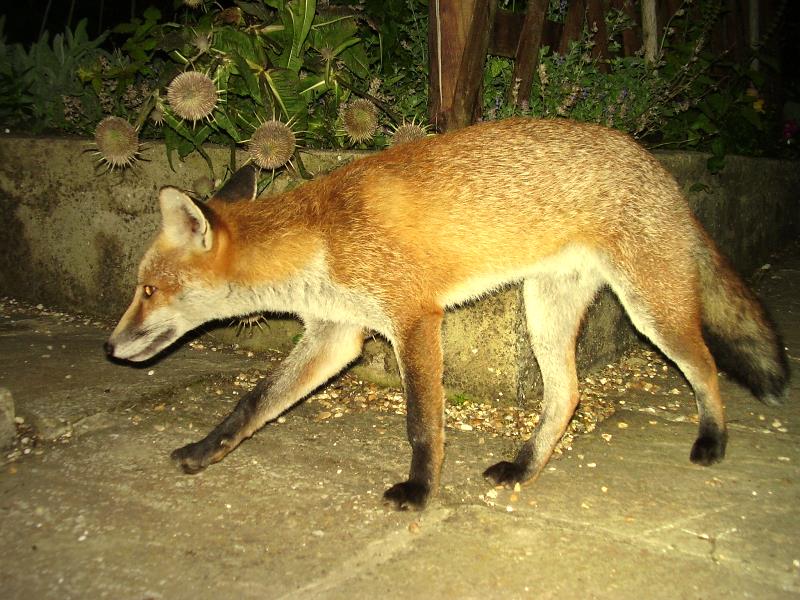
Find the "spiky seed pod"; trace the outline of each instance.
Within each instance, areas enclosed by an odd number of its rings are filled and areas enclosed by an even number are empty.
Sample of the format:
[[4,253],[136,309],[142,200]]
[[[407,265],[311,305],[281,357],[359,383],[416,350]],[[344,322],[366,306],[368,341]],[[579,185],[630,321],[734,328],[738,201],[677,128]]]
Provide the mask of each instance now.
[[170,106],[177,115],[184,119],[194,121],[200,120],[210,116],[216,106],[218,99],[218,92],[214,83],[207,75],[196,71],[187,71],[176,76],[167,88],[167,98]]
[[393,146],[409,142],[426,137],[427,135],[427,129],[424,127],[412,121],[411,123],[403,123],[398,127],[394,131],[391,138],[391,145]]
[[289,126],[277,120],[271,120],[260,125],[251,138],[247,150],[249,155],[258,166],[265,169],[275,169],[280,167],[290,160],[296,145],[296,136]]
[[200,31],[201,32],[194,32],[191,41],[192,45],[200,52],[206,52],[210,49],[213,39],[213,37],[211,33],[204,32]]
[[368,141],[375,135],[378,125],[378,117],[376,107],[369,101],[365,99],[357,99],[346,106],[342,114],[343,126],[347,135],[353,143],[359,143]]
[[138,132],[129,122],[119,117],[109,116],[100,122],[95,131],[95,140],[100,157],[112,170],[117,167],[123,168],[128,166],[136,160],[139,149]]
[[155,101],[154,105],[148,117],[153,124],[157,126],[163,125],[164,121],[164,112],[165,108],[163,102],[163,100],[158,96]]

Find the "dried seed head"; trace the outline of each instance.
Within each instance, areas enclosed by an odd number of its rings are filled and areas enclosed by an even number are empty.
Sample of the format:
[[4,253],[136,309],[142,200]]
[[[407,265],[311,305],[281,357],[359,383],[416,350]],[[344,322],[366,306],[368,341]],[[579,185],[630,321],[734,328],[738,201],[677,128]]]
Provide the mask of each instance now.
[[149,115],[149,119],[154,125],[159,126],[163,125],[164,121],[164,107],[163,100],[159,97],[157,97],[153,107]]
[[347,135],[353,143],[361,143],[369,140],[376,134],[378,123],[377,110],[371,102],[365,99],[357,99],[346,106],[342,114],[343,126]]
[[216,85],[207,75],[196,71],[187,71],[174,78],[167,88],[167,98],[170,106],[178,116],[187,120],[196,121],[210,116],[216,106],[218,99]]
[[95,131],[95,140],[101,160],[107,164],[110,169],[127,167],[135,161],[139,150],[138,132],[128,121],[111,115],[100,122]]
[[183,0],[183,4],[188,7],[193,9],[198,8],[203,5],[203,0]]
[[251,158],[259,167],[267,169],[276,169],[289,161],[294,151],[296,143],[296,136],[290,127],[280,121],[272,120],[260,125],[251,138],[247,150]]
[[201,52],[207,52],[211,47],[213,39],[212,33],[208,32],[201,32],[194,32],[190,42],[194,45],[197,50]]
[[391,145],[393,146],[409,142],[426,137],[427,135],[427,128],[412,121],[411,123],[404,122],[398,127],[394,131],[391,138]]

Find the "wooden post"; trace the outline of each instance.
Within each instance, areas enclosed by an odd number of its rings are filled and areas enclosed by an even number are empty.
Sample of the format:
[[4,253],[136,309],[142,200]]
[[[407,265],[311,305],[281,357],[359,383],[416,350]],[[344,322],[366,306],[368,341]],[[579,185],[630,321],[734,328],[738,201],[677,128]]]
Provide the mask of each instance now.
[[644,49],[644,54],[646,62],[653,64],[657,58],[658,50],[658,37],[656,11],[656,0],[641,0],[642,18],[642,33]]
[[429,35],[428,40],[430,61],[429,80],[429,119],[437,130],[446,131],[466,126],[478,119],[482,111],[481,96],[483,70],[496,9],[496,2],[491,0],[429,0]]
[[525,104],[529,104],[533,77],[538,64],[539,54],[544,27],[546,10],[550,0],[530,0],[528,4],[525,18],[516,48],[512,84],[509,94],[509,100],[515,102],[517,108],[522,108]]
[[586,0],[572,0],[568,6],[559,47],[559,53],[563,55],[568,53],[571,42],[580,40],[582,33],[586,11]]
[[[587,10],[587,24],[591,32],[595,29],[597,30],[593,34],[594,45],[591,54],[594,59],[608,58],[608,35],[605,20],[605,14],[608,9],[608,2],[601,0],[589,0]],[[608,72],[608,62],[600,62],[599,67],[602,72]]]

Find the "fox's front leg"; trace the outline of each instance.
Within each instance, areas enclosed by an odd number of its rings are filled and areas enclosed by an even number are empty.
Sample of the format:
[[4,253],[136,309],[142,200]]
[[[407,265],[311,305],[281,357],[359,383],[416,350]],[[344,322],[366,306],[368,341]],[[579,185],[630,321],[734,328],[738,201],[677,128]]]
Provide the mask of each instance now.
[[242,398],[232,412],[204,439],[175,450],[171,456],[186,473],[197,473],[207,466],[220,460],[269,421],[276,419],[280,414],[340,371],[360,354],[363,343],[363,328],[350,325],[320,321],[307,323],[303,337],[274,373],[262,381]]
[[412,459],[408,480],[394,485],[384,493],[384,499],[399,509],[421,509],[438,490],[441,469],[444,453],[444,392],[442,384],[442,362],[441,335],[442,311],[434,310],[415,319],[396,340],[396,351],[400,365],[407,405],[407,424],[408,436],[412,451]]

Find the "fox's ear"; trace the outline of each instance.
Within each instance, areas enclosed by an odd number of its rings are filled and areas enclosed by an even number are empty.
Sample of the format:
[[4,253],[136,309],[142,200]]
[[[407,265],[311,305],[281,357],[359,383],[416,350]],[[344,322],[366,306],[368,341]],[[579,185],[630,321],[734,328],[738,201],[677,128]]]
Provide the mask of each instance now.
[[256,167],[252,163],[241,168],[235,173],[231,177],[220,190],[214,194],[214,199],[229,202],[234,202],[244,200],[251,200],[255,199],[257,192],[257,184],[258,180]]
[[186,246],[199,250],[210,250],[213,242],[213,234],[209,222],[199,206],[183,192],[173,187],[165,187],[160,190],[159,198],[162,217],[162,231],[175,245]]

